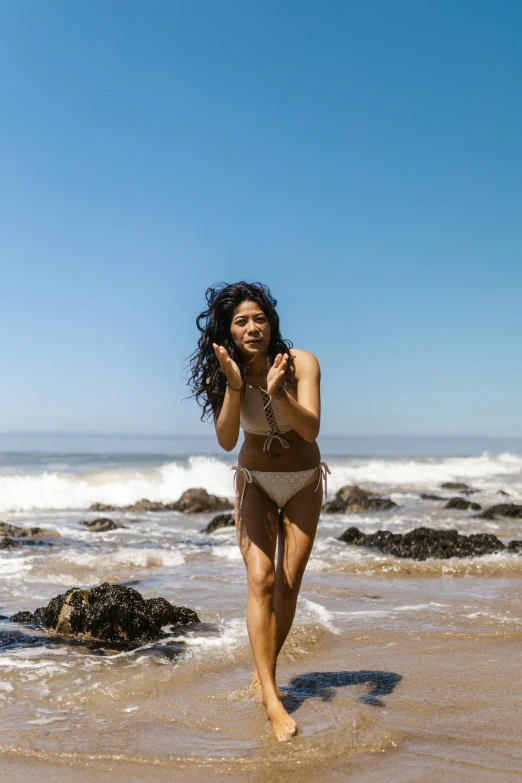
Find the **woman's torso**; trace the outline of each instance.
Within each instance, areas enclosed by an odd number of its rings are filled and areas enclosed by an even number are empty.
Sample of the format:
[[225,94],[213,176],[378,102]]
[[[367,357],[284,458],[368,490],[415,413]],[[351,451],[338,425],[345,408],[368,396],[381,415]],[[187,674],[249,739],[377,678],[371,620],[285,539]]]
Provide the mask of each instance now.
[[[293,429],[285,429],[281,434],[281,439],[288,444],[286,448],[277,437],[271,438],[270,448],[263,448],[267,441],[268,433],[272,432],[266,413],[263,419],[255,421],[265,428],[264,434],[258,434],[244,430],[244,440],[239,455],[239,464],[251,470],[268,471],[300,471],[317,467],[320,460],[320,452],[316,442],[310,443],[303,438]],[[261,410],[263,406],[262,396],[260,390],[251,384],[247,384],[245,390],[242,394],[243,413],[246,407],[251,411],[255,409]],[[277,408],[278,404],[275,399],[270,403],[279,422],[284,421],[284,414]],[[293,382],[286,391],[297,400],[297,386]],[[253,395],[260,395],[259,405],[251,405],[257,401]],[[244,400],[247,394],[249,399]]]

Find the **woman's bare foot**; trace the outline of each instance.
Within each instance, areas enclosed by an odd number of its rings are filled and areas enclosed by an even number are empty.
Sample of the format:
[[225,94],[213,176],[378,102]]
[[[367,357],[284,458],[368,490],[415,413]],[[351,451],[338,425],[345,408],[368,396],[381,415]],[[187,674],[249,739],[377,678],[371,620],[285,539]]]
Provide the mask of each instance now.
[[276,741],[286,741],[296,734],[297,730],[297,724],[287,713],[279,699],[275,699],[269,702],[264,705],[273,728]]

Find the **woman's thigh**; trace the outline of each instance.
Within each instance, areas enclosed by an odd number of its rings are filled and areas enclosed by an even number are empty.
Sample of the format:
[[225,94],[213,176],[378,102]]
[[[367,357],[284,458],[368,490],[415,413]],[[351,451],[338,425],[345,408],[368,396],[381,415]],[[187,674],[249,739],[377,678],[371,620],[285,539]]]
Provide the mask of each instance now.
[[256,482],[247,483],[241,506],[239,500],[243,492],[243,485],[246,480],[244,474],[238,473],[237,477],[236,498],[236,532],[238,542],[247,570],[257,568],[265,570],[273,569],[279,524],[279,512],[276,505]]
[[280,515],[280,532],[278,556],[278,578],[282,578],[287,585],[292,588],[299,585],[313,546],[322,505],[323,493],[321,484],[317,489],[317,474],[313,479],[286,504]]

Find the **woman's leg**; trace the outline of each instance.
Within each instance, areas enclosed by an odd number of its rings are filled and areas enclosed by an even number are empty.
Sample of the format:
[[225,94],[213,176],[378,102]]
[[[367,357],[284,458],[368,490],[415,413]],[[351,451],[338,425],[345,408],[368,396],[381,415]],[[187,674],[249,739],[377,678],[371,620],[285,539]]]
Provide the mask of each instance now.
[[[287,637],[294,619],[297,600],[303,575],[313,546],[323,498],[322,486],[315,491],[317,484],[316,474],[311,482],[296,494],[286,505],[280,515],[278,554],[274,600],[274,607],[276,619],[276,654],[278,655]],[[259,676],[257,670],[253,676],[252,685],[259,688]]]
[[274,601],[276,578],[274,562],[279,523],[279,514],[276,505],[256,483],[248,484],[241,507],[238,501],[243,489],[244,475],[237,476],[236,525],[238,541],[247,570],[248,594],[246,618],[248,632],[262,691],[262,699],[277,740],[284,740],[296,733],[296,723],[283,708],[275,681],[277,650],[277,634]]

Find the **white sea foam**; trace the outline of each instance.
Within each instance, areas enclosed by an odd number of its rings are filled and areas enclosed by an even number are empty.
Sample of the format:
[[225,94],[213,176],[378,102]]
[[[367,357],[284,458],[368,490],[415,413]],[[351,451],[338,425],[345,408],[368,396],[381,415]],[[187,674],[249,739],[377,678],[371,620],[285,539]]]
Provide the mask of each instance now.
[[208,456],[192,456],[185,462],[177,461],[168,463],[158,468],[144,469],[120,469],[97,471],[81,474],[64,474],[50,473],[0,476],[0,511],[18,510],[71,509],[86,509],[92,504],[98,502],[120,506],[130,505],[145,497],[153,501],[170,502],[177,500],[186,489],[193,487],[202,487],[211,493],[229,497],[233,495],[232,484],[232,474],[227,464],[221,460]]
[[[98,502],[120,506],[130,505],[144,497],[154,501],[173,502],[189,487],[202,487],[211,493],[229,497],[233,496],[231,467],[224,461],[213,456],[192,456],[184,461],[176,460],[154,468],[108,469],[83,473],[56,473],[52,472],[20,474],[0,475],[0,511],[87,509],[92,503]],[[344,485],[351,483],[401,487],[433,487],[445,481],[475,481],[487,488],[500,487],[502,479],[510,479],[512,487],[519,476],[518,492],[522,494],[522,457],[508,453],[491,456],[486,453],[477,457],[456,457],[441,459],[332,459],[329,463],[333,473],[329,479],[329,488],[332,493]]]
[[334,614],[328,610],[322,605],[300,596],[299,603],[299,609],[305,609],[309,613],[316,615],[320,621],[322,625],[332,632],[336,634],[340,633],[333,623]]
[[25,571],[30,571],[32,567],[30,563],[18,557],[15,559],[10,559],[9,554],[6,552],[0,554],[0,577],[5,576],[10,576],[23,573]]
[[370,483],[375,484],[398,486],[428,486],[432,487],[444,482],[481,480],[486,482],[504,477],[522,477],[522,457],[512,454],[502,454],[495,457],[486,453],[477,457],[468,457],[422,460],[407,459],[399,460],[372,459],[368,460],[333,460],[329,463],[332,470],[332,477],[329,483],[334,491],[344,485],[353,483],[363,485]]
[[219,636],[215,636],[199,635],[195,632],[187,635],[169,637],[168,641],[178,642],[183,643],[185,647],[189,648],[191,654],[195,654],[213,650],[221,650],[224,648],[230,651],[242,644],[246,641],[248,637],[245,617],[235,618],[224,623],[221,628],[221,632]]
[[[89,571],[102,572],[115,566],[146,568],[163,567],[171,567],[181,565],[185,562],[184,556],[179,551],[148,548],[141,548],[123,547],[112,552],[96,553],[75,550],[71,549],[62,551],[53,556],[52,562],[52,569],[59,573],[62,568],[72,567],[77,574],[79,569],[84,569]],[[51,566],[47,565],[48,571]]]
[[241,552],[237,544],[232,545],[226,545],[216,546],[212,547],[212,555],[225,559],[230,560],[241,560],[242,558]]

